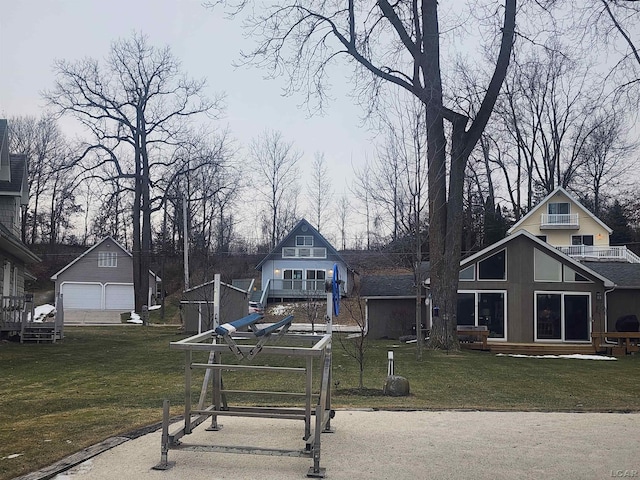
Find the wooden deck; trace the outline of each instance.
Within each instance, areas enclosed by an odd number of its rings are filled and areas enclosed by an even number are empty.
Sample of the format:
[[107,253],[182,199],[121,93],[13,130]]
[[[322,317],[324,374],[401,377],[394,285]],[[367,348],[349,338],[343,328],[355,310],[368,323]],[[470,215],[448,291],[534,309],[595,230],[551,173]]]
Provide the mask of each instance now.
[[591,343],[568,344],[564,343],[521,343],[499,342],[489,342],[488,346],[491,353],[535,355],[558,355],[581,354],[588,354],[592,355],[596,353]]

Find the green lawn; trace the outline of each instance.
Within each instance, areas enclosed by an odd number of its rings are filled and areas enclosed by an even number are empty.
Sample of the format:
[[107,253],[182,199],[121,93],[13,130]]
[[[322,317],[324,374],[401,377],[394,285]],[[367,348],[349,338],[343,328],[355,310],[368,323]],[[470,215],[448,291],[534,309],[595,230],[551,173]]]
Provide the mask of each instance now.
[[[0,343],[0,479],[8,479],[42,467],[96,442],[161,420],[162,400],[171,399],[173,415],[182,413],[183,389],[183,352],[168,349],[168,343],[182,338],[175,326],[165,327],[118,326],[67,328],[65,339],[55,345]],[[357,392],[357,365],[345,353],[338,342],[334,342],[333,369],[334,390],[332,404],[336,407],[366,407],[392,409],[464,409],[562,411],[640,411],[640,354],[613,361],[561,360],[500,357],[484,352],[426,352],[421,363],[415,361],[415,346],[398,344],[391,341],[379,341],[370,343],[365,374],[365,391]],[[387,350],[395,350],[396,373],[410,379],[411,396],[402,398],[383,397],[381,391],[386,374]],[[267,381],[262,374],[240,376],[226,375],[225,380],[247,389],[261,388]],[[299,389],[291,380],[283,379],[284,389]],[[15,458],[5,458],[14,454],[23,454]],[[194,392],[200,387],[196,378]]]

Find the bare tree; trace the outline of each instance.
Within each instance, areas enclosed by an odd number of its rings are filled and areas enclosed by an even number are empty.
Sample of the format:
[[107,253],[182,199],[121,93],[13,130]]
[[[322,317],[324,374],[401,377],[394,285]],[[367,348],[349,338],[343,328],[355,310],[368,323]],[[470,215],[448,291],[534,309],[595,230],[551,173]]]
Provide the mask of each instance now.
[[298,171],[297,164],[302,154],[294,149],[293,143],[286,142],[280,132],[266,130],[250,143],[250,157],[255,174],[255,188],[260,194],[266,208],[262,218],[262,223],[269,240],[269,248],[274,248],[296,221],[296,201],[299,190],[298,183]]
[[308,186],[313,214],[316,229],[320,232],[322,231],[326,218],[329,214],[329,210],[332,199],[332,194],[331,181],[325,160],[324,153],[317,152],[312,163],[312,179]]
[[347,228],[347,224],[349,219],[351,207],[348,198],[343,194],[337,204],[337,225],[339,233],[341,239],[341,243],[342,251],[346,249]]
[[[28,170],[29,204],[27,215],[23,215],[23,241],[29,241],[32,245],[48,236],[50,242],[56,236],[50,227],[48,233],[43,230],[45,224],[42,220],[46,218],[57,217],[49,207],[57,208],[62,222],[68,223],[68,216],[72,209],[60,208],[69,204],[70,198],[58,198],[64,190],[69,193],[71,182],[75,183],[75,176],[70,171],[73,167],[73,161],[67,141],[62,133],[54,116],[50,114],[45,114],[38,118],[32,116],[16,117],[12,118],[9,123],[10,133],[10,152],[18,154],[23,154],[27,156],[29,166]],[[66,182],[66,186],[60,189],[60,181]],[[76,184],[71,190],[75,190]],[[63,175],[59,174],[64,171]]]
[[[431,290],[434,303],[443,314],[435,319],[431,332],[431,346],[435,348],[457,347],[455,332],[458,278],[461,245],[463,180],[467,161],[489,119],[508,67],[514,35],[516,11],[516,0],[504,0],[504,19],[501,29],[494,37],[500,44],[495,61],[495,68],[477,115],[472,119],[444,105],[440,47],[441,32],[437,0],[397,2],[382,0],[367,5],[351,1],[342,6],[329,2],[296,1],[288,2],[283,0],[263,9],[255,9],[248,20],[250,31],[258,45],[244,57],[249,61],[269,67],[274,75],[284,72],[289,76],[291,90],[305,89],[321,106],[326,98],[325,83],[331,64],[341,55],[347,56],[355,67],[354,84],[359,91],[371,94],[364,102],[368,109],[376,107],[377,94],[384,84],[392,84],[409,92],[424,105],[426,115],[430,226]],[[451,124],[451,145],[447,147],[445,120]],[[419,343],[418,358],[422,354]]]
[[348,336],[340,335],[338,337],[340,344],[347,354],[355,360],[359,368],[359,382],[358,386],[361,391],[364,387],[364,383],[363,379],[364,375],[366,355],[368,346],[368,338],[367,336],[368,330],[365,301],[360,294],[360,285],[356,283],[350,299],[342,304],[345,313],[355,324],[358,328],[357,332]]
[[[171,157],[171,153],[187,133],[187,120],[195,115],[216,112],[220,104],[206,99],[203,94],[205,82],[190,79],[180,72],[180,64],[168,48],[160,49],[150,45],[144,35],[136,34],[131,39],[115,41],[104,64],[90,58],[74,62],[56,61],[54,67],[57,77],[55,87],[44,96],[60,113],[73,115],[88,129],[92,136],[81,159],[90,161],[92,169],[101,164],[111,163],[117,172],[117,177],[130,181],[134,193],[133,210],[133,249],[135,308],[138,312],[148,302],[150,261],[152,240],[151,219],[151,187],[164,173],[164,167]],[[152,174],[154,164],[158,167]]]
[[575,26],[574,33],[574,40],[583,44],[588,54],[598,58],[600,67],[605,66],[609,70],[605,81],[613,87],[612,92],[617,101],[628,101],[634,104],[638,99],[638,85],[640,81],[640,51],[638,29],[640,22],[640,3],[636,0],[572,0],[574,1],[554,2],[564,7],[568,6],[568,16]]
[[362,168],[353,168],[354,174],[354,180],[349,189],[359,201],[362,211],[359,213],[364,214],[366,226],[366,251],[372,248],[373,224],[376,214],[374,210],[374,205],[371,197],[372,193],[372,187],[370,181],[372,169],[371,163],[367,160]]
[[591,134],[588,138],[582,152],[582,159],[575,184],[575,188],[580,198],[587,200],[595,216],[600,216],[602,212],[603,200],[603,190],[607,189],[610,193],[614,187],[624,184],[623,175],[629,166],[629,160],[637,145],[632,144],[627,138],[627,133],[629,129],[624,113],[612,111],[604,111],[589,120]]

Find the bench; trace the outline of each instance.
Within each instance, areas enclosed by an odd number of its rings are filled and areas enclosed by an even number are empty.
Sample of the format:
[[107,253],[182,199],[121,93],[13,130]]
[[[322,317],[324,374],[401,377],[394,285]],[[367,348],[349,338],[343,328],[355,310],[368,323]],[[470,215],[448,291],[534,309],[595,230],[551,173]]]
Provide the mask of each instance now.
[[474,326],[476,325],[458,325],[456,328],[458,339],[462,346],[472,349],[489,350],[487,341],[490,333],[486,325]]
[[[593,348],[596,353],[604,353],[611,354],[615,356],[622,356],[631,353],[635,353],[640,351],[640,332],[592,332],[591,336]],[[616,340],[617,344],[607,342],[607,339]]]

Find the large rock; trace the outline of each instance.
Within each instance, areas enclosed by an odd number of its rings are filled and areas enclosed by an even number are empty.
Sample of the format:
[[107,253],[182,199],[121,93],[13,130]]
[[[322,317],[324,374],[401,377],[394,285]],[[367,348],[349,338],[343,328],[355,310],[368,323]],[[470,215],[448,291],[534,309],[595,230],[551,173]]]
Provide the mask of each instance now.
[[410,392],[409,383],[407,379],[401,376],[391,375],[386,378],[383,389],[383,394],[389,396],[408,396]]

